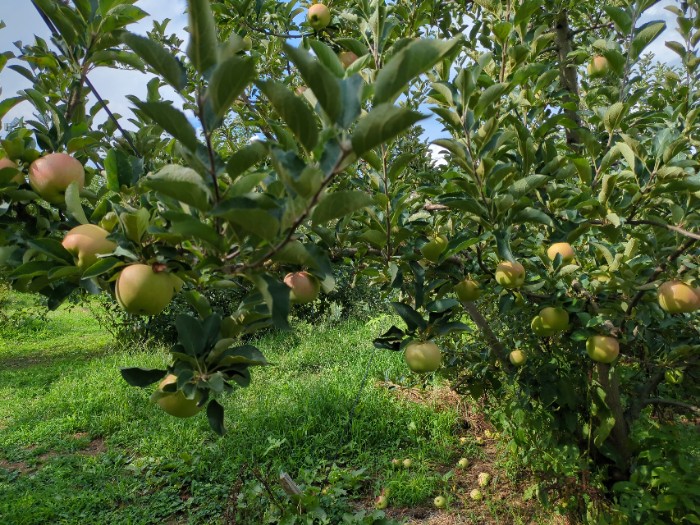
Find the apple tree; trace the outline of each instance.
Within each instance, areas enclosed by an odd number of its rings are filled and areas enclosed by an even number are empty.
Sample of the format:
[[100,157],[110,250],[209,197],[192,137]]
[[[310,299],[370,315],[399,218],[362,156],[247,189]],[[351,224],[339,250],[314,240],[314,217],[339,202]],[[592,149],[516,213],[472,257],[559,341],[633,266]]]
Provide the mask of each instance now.
[[[0,261],[15,289],[43,294],[54,308],[77,290],[109,294],[130,315],[157,315],[180,292],[199,314],[175,318],[178,335],[167,370],[123,369],[123,378],[136,387],[161,382],[152,398],[168,413],[190,417],[205,408],[213,430],[224,433],[223,395],[251,383],[250,367],[267,364],[262,353],[240,339],[265,327],[287,328],[291,304],[311,301],[334,287],[334,270],[343,265],[367,277],[403,321],[375,339],[375,347],[404,352],[410,367],[426,374],[441,365],[456,387],[484,400],[530,466],[553,450],[549,479],[571,478],[583,512],[591,485],[634,507],[638,487],[649,486],[648,428],[661,427],[673,436],[668,410],[697,415],[700,326],[698,124],[700,6],[696,0],[669,7],[681,39],[665,44],[679,59],[673,68],[655,63],[643,53],[666,29],[665,21],[647,20],[656,1],[478,0],[473,2],[335,1],[328,6],[264,1],[188,1],[189,42],[183,42],[158,22],[146,37],[128,31],[145,14],[133,0],[76,0],[71,4],[37,0],[36,5],[54,35],[50,44],[39,38],[0,60],[33,82],[33,87],[0,102],[0,118],[17,102],[33,104],[34,118],[20,123],[2,139]],[[89,74],[95,67],[127,67],[151,73],[146,100],[130,97],[135,114],[126,127],[101,98],[88,108]],[[249,292],[234,312],[215,311],[201,292],[242,288]],[[677,519],[671,503],[660,496],[630,519]],[[417,126],[430,116],[439,129],[429,134],[444,161],[432,163]],[[684,505],[691,509],[691,491],[676,486]]]

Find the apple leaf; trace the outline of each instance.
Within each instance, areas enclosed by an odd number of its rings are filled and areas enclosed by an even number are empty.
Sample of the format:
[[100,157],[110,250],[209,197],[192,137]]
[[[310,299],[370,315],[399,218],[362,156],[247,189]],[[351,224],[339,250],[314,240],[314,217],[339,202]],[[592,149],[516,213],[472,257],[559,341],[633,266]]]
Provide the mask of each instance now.
[[250,144],[238,150],[228,159],[226,168],[229,175],[233,179],[267,157],[269,151],[269,147],[267,143],[260,141],[255,141]]
[[166,370],[155,369],[131,368],[124,368],[119,369],[123,378],[129,385],[139,387],[145,387],[158,381],[166,376]]
[[221,436],[225,435],[226,431],[224,425],[224,407],[215,400],[210,400],[207,407],[207,416],[210,426],[214,432]]
[[380,336],[374,339],[373,344],[375,348],[382,349],[386,349],[394,351],[399,351],[403,340],[405,336],[404,332],[396,326],[392,326],[389,330]]
[[224,117],[234,101],[245,89],[255,76],[255,69],[253,60],[249,57],[245,57],[233,56],[218,65],[212,74],[207,91],[207,95],[211,101],[214,112],[220,118]]
[[290,304],[290,288],[285,284],[269,275],[254,275],[253,280],[266,303],[270,312],[273,324],[276,328],[283,329],[289,329],[288,319]]
[[131,187],[136,183],[143,172],[143,161],[135,157],[129,155],[120,150],[112,149],[107,153],[104,164],[106,175],[106,184],[109,189],[116,192],[120,191],[122,186]]
[[74,260],[72,254],[65,249],[60,241],[50,238],[39,238],[35,239],[28,240],[28,245],[46,255],[58,261],[63,262],[69,265],[74,265]]
[[368,114],[359,120],[351,139],[354,151],[358,156],[392,139],[426,116],[415,111],[385,103],[377,106]]
[[338,191],[328,194],[316,207],[312,215],[312,220],[315,225],[321,224],[337,218],[341,218],[365,207],[370,205],[373,201],[371,196],[364,192],[356,190],[347,190],[343,191]]
[[263,92],[270,101],[275,110],[285,122],[305,149],[312,150],[318,142],[318,130],[316,122],[316,117],[306,103],[301,99],[293,94],[287,87],[280,83],[272,81],[259,81],[255,83]]
[[109,257],[100,259],[92,265],[86,269],[82,276],[83,279],[90,279],[104,274],[124,265],[124,262],[114,257]]
[[660,35],[666,28],[666,23],[662,21],[654,21],[644,24],[635,30],[635,35],[630,46],[630,58],[633,60],[637,60],[646,47]]
[[66,190],[65,197],[66,208],[69,214],[73,216],[76,220],[82,224],[88,224],[89,222],[82,207],[80,195],[80,188],[77,181],[73,181]]
[[393,56],[385,67],[378,73],[374,87],[374,101],[375,105],[393,101],[412,79],[427,71],[454,49],[463,42],[460,37],[449,41],[424,39],[414,41]]
[[178,340],[185,350],[187,354],[195,358],[201,354],[205,347],[205,336],[204,329],[200,321],[193,317],[188,315],[180,314],[175,320],[175,324],[178,334]]
[[186,71],[178,59],[169,51],[157,42],[146,37],[127,32],[124,32],[121,36],[121,41],[131,48],[135,53],[165,80],[169,84],[179,92],[184,88],[187,82]]
[[321,107],[331,120],[337,122],[342,110],[341,103],[341,90],[339,80],[325,67],[319,61],[314,59],[307,51],[300,47],[294,47],[285,43],[283,46],[286,54],[296,66],[302,78],[315,95]]
[[143,184],[149,188],[201,210],[209,210],[211,206],[210,204],[211,192],[199,174],[192,169],[178,165],[167,165],[156,173],[143,179]]
[[187,49],[187,55],[198,72],[204,74],[212,67],[216,64],[218,44],[217,35],[217,29],[213,14],[210,5],[210,0],[188,0],[189,26],[190,39]]
[[428,327],[426,322],[419,313],[409,306],[405,304],[397,302],[391,302],[392,306],[406,324],[409,332],[415,332],[417,329],[424,330]]
[[131,98],[135,105],[156,123],[178,140],[187,148],[191,151],[196,151],[198,143],[195,130],[182,112],[177,109],[169,102],[144,102]]

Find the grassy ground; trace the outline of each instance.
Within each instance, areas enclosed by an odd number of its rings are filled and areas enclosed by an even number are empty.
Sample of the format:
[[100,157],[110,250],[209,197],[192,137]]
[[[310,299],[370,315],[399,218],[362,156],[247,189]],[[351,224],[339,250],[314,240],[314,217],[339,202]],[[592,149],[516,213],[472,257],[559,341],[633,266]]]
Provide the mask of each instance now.
[[[386,325],[386,319],[367,323],[351,321],[339,327],[313,327],[299,322],[293,332],[267,335],[256,343],[275,366],[254,371],[253,385],[225,399],[227,436],[219,438],[209,430],[204,414],[185,421],[169,417],[148,401],[149,391],[129,387],[118,374],[121,366],[161,367],[168,358],[164,349],[119,350],[84,307],[62,308],[42,318],[35,310],[17,313],[32,304],[25,296],[5,295],[3,325],[0,329],[0,492],[0,523],[25,524],[66,523],[263,523],[239,516],[263,516],[254,506],[268,506],[264,484],[275,484],[280,470],[287,472],[310,493],[351,503],[356,510],[369,509],[379,492],[389,489],[390,516],[416,523],[560,523],[555,519],[543,518],[531,504],[513,503],[513,492],[522,488],[499,469],[496,443],[487,440],[486,447],[476,445],[476,434],[466,430],[465,408],[454,394],[436,385],[426,391],[397,386],[406,370],[399,354],[372,350],[371,339]],[[487,489],[485,502],[473,503],[467,496],[481,470],[494,474],[493,486],[509,487],[508,491]],[[369,375],[349,432],[345,435],[351,408],[367,370]],[[448,496],[451,511],[432,511],[431,501],[438,493]],[[410,469],[391,467],[392,458],[412,458]],[[468,457],[474,466],[462,471],[452,468],[461,456]],[[331,459],[339,466],[326,478]]]

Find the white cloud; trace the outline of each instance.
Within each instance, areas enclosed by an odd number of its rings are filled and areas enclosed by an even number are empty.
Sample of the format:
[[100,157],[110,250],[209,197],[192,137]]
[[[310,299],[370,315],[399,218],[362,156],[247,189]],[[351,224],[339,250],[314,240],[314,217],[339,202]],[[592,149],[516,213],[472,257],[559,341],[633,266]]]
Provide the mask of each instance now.
[[442,147],[431,143],[428,147],[433,166],[444,166],[448,164],[446,159],[445,151]]

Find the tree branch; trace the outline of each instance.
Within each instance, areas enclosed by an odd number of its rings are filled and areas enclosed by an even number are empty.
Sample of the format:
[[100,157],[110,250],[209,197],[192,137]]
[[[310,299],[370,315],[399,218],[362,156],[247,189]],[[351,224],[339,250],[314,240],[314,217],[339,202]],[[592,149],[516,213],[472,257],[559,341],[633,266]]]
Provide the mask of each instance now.
[[487,320],[478,310],[473,302],[462,302],[464,309],[483,334],[493,352],[505,365],[509,370],[511,366],[508,358],[509,352],[501,342],[491,328]]
[[668,405],[683,408],[692,412],[696,414],[696,415],[700,415],[700,407],[674,400],[659,398],[652,398],[645,401],[644,405],[659,404]]

